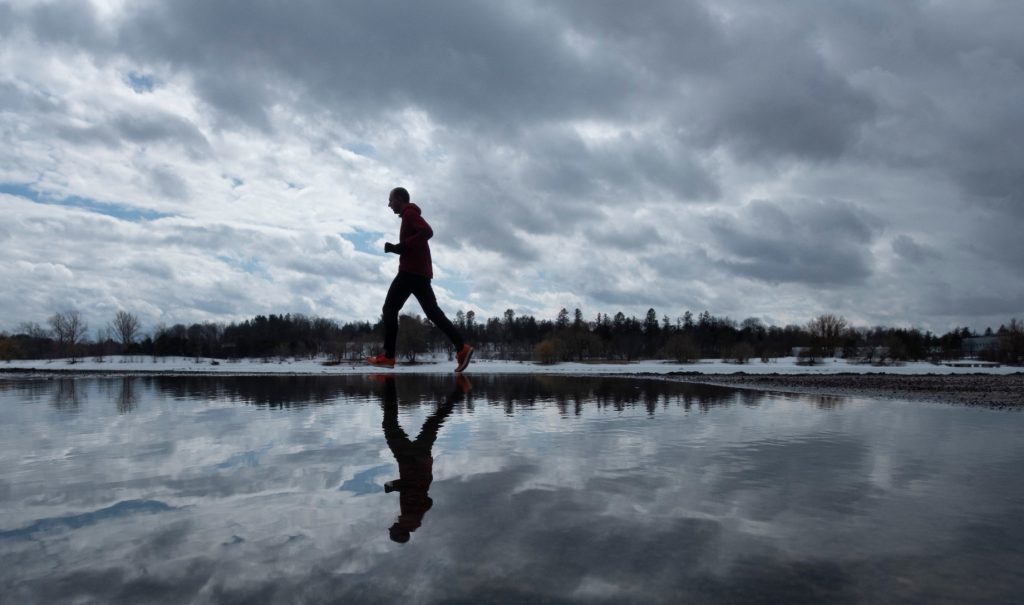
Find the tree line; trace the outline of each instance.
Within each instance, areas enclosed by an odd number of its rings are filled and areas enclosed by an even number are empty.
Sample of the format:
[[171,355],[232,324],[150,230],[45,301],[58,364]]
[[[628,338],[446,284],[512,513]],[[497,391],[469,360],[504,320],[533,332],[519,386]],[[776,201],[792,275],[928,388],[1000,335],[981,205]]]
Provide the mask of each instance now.
[[[1014,318],[997,330],[987,329],[982,337],[964,326],[940,335],[912,328],[856,327],[839,315],[822,314],[801,325],[773,326],[752,317],[739,322],[704,311],[696,316],[689,311],[674,319],[650,309],[642,317],[598,313],[594,320],[585,319],[581,310],[562,309],[554,319],[540,319],[506,310],[502,316],[479,320],[473,311],[458,311],[453,321],[482,358],[558,363],[565,361],[633,361],[643,359],[668,359],[684,363],[707,357],[741,363],[797,355],[805,364],[833,356],[880,364],[912,360],[942,360],[972,357],[1013,364],[1024,363],[1024,323]],[[240,322],[161,325],[144,334],[137,316],[122,310],[92,334],[79,311],[69,310],[53,314],[44,326],[34,322],[24,323],[12,334],[0,333],[0,360],[99,357],[114,355],[171,356],[224,359],[326,358],[328,364],[360,360],[379,350],[383,337],[383,323],[362,321],[340,323],[332,319],[299,314],[261,315]],[[453,355],[449,341],[424,317],[401,314],[397,355],[411,363],[424,356]]]

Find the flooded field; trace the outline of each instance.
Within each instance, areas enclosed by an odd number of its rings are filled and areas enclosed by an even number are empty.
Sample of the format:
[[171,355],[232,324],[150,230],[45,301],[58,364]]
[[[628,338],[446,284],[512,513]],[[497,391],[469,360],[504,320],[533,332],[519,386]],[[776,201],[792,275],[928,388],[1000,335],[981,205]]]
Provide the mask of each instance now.
[[155,377],[0,380],[0,603],[392,603],[397,602],[1010,603],[1024,591],[1024,413],[915,402],[777,395],[643,379],[524,376],[470,376],[471,383],[450,376],[394,377]]

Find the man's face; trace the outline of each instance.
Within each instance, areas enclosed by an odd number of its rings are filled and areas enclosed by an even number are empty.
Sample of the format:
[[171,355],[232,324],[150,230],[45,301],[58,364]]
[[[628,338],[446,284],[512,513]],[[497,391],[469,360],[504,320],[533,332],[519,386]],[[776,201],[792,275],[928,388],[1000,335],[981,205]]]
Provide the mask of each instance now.
[[401,202],[396,199],[394,195],[390,195],[388,205],[391,210],[397,215],[401,213]]

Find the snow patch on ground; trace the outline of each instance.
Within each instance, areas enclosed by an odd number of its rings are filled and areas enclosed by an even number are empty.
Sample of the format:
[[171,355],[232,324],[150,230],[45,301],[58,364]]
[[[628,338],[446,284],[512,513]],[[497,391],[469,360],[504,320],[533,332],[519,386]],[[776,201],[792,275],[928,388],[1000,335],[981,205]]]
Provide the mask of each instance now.
[[[555,374],[578,375],[633,374],[667,374],[675,372],[691,372],[703,374],[804,374],[875,373],[906,375],[927,374],[993,374],[1004,375],[1022,372],[1024,368],[1008,366],[988,367],[951,367],[924,362],[912,362],[891,366],[876,366],[851,363],[842,359],[825,359],[822,363],[811,366],[798,365],[795,356],[764,363],[757,361],[741,364],[709,359],[690,364],[681,364],[668,361],[650,360],[628,363],[580,363],[572,362],[549,365],[527,362],[475,359],[466,373],[495,374]],[[141,356],[111,356],[102,361],[86,358],[73,363],[68,359],[46,360],[18,360],[0,363],[0,371],[7,370],[47,372],[142,372],[166,374],[191,373],[216,374],[281,374],[326,375],[394,373],[440,374],[453,372],[456,362],[445,359],[427,360],[412,365],[400,364],[391,370],[377,368],[362,364],[344,363],[337,365],[324,365],[325,359],[276,360],[266,361],[257,359],[235,360],[219,360],[176,357],[152,358]]]

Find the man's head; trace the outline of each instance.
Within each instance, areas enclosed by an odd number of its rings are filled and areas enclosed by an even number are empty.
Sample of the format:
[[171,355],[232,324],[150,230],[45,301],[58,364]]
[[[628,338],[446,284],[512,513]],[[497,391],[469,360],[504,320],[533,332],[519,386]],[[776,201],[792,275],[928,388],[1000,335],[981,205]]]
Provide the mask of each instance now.
[[408,191],[402,187],[397,187],[392,189],[389,195],[389,201],[388,205],[396,215],[400,215],[401,213],[410,202],[410,196]]

